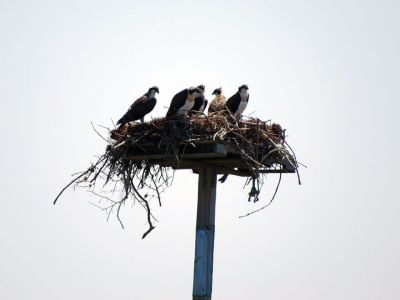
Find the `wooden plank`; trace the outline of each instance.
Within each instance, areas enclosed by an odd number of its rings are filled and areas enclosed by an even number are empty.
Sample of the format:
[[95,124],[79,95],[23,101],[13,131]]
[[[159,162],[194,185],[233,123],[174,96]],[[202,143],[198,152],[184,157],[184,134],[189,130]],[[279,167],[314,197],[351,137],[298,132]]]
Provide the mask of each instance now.
[[282,173],[282,174],[287,173],[295,173],[295,168],[294,170],[278,169],[267,169],[265,170],[259,170],[259,174],[260,173],[277,174]]
[[[217,175],[222,174],[227,174],[239,176],[244,177],[248,177],[252,176],[252,172],[251,174],[250,170],[237,170],[229,168],[224,168],[216,167],[215,170]],[[194,168],[193,171],[193,173],[198,174],[201,172],[201,168]]]
[[[218,158],[227,157],[227,152],[223,144],[213,144],[210,152],[190,153],[177,153],[179,160],[190,159],[201,159]],[[172,154],[140,154],[138,155],[132,155],[126,158],[133,161],[150,160],[172,160],[176,161],[176,156]]]
[[[231,168],[223,167],[216,166],[216,173],[219,174],[228,174],[238,176],[247,177],[252,176],[252,173],[250,169],[246,170],[247,169],[242,169],[240,168],[237,170]],[[295,171],[283,169],[266,169],[262,170],[258,170],[259,173],[269,174],[290,173],[294,173]],[[175,169],[193,169],[193,173],[198,174],[202,166],[198,166],[192,165],[194,166],[190,167],[174,168]]]
[[[195,146],[189,146],[185,149],[186,153],[178,153],[178,161],[176,156],[172,154],[161,154],[155,153],[153,148],[153,154],[146,154],[141,151],[140,154],[129,156],[128,159],[134,161],[139,161],[146,160],[152,163],[167,167],[171,167],[178,170],[181,169],[201,169],[213,165],[217,168],[216,172],[220,174],[230,174],[240,176],[251,176],[252,173],[247,164],[245,159],[240,152],[237,151],[229,145],[224,145],[224,144],[212,141],[206,141],[199,143],[198,141]],[[259,170],[259,173],[294,173],[296,169],[295,167],[295,163],[290,157],[282,158],[271,156],[270,164],[279,164],[282,166],[282,170],[278,169],[269,169]],[[163,149],[159,149],[160,152],[166,152],[165,146]],[[154,149],[154,144],[149,144],[145,146],[152,146]],[[151,148],[147,148],[144,150],[148,150]],[[200,152],[194,152],[198,150]]]
[[228,166],[234,168],[234,167],[239,168],[248,168],[248,165],[247,165],[245,160],[241,159],[229,159],[222,157],[218,158],[200,159],[193,160],[195,159],[183,159],[179,161],[179,165],[176,160],[172,161],[167,161],[161,162],[159,163],[163,165],[171,163],[177,167],[184,166],[189,166],[189,168],[192,163],[194,165],[201,164],[206,167],[207,166],[213,165],[218,166]]
[[[229,174],[238,176],[247,177],[251,176],[252,174],[251,170],[247,168],[247,166],[242,164],[234,165],[236,164],[231,164],[232,167],[229,167],[221,162],[221,165],[217,164],[213,164],[215,166],[217,174]],[[193,169],[194,173],[198,174],[200,169],[208,166],[212,164],[209,164],[200,162],[197,163],[193,162],[188,163],[182,162],[179,166],[175,163],[170,164],[166,163],[162,164],[163,166],[167,166],[171,167],[175,170]],[[283,168],[284,169],[264,169],[258,170],[259,173],[266,174],[292,173],[294,173],[295,169],[288,170]]]
[[196,238],[195,253],[194,270],[193,293],[193,300],[211,300],[212,286],[213,264],[214,239],[215,229],[215,212],[217,175],[214,167],[210,167],[208,168],[202,168],[199,173],[198,190],[197,220],[196,225]]

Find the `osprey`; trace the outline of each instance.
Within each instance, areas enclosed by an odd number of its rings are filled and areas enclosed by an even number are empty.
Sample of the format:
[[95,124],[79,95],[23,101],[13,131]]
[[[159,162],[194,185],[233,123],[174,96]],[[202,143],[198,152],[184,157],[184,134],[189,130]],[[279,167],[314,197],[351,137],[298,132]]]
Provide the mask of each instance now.
[[214,114],[215,113],[220,112],[226,109],[225,105],[226,103],[226,98],[223,94],[221,86],[220,88],[215,89],[212,94],[213,95],[215,95],[215,97],[211,102],[209,106],[208,113],[210,115]]
[[123,117],[118,120],[117,125],[120,124],[119,128],[128,123],[140,119],[141,123],[144,123],[144,116],[149,113],[153,110],[155,106],[157,101],[155,97],[155,94],[160,92],[157,86],[154,86],[149,89],[147,93],[146,93],[135,101],[130,107]]
[[196,98],[202,95],[200,89],[194,87],[190,87],[190,88],[185,89],[178,93],[172,98],[170,106],[166,116],[166,119],[171,119],[176,117],[187,116],[188,112],[193,108],[195,101]]
[[193,107],[192,108],[190,112],[190,115],[203,113],[208,103],[208,102],[204,97],[205,87],[204,85],[200,85],[196,88],[200,89],[201,95],[195,98]]
[[239,87],[238,92],[237,92],[226,101],[226,106],[230,112],[231,112],[234,117],[240,117],[247,105],[249,100],[248,87],[247,85],[243,85]]

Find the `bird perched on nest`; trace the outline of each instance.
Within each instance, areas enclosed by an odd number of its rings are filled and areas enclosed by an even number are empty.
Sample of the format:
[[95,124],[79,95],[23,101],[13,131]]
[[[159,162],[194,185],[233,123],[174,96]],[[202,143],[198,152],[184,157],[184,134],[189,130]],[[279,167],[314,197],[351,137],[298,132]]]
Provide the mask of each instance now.
[[247,105],[249,100],[248,86],[244,84],[238,88],[238,92],[237,92],[226,101],[226,106],[230,112],[231,112],[234,117],[240,117]]
[[211,115],[215,113],[220,112],[226,109],[225,106],[226,102],[226,98],[223,94],[221,86],[220,88],[215,89],[212,94],[213,95],[215,95],[215,97],[211,102],[209,106],[208,113],[208,115]]
[[178,117],[182,117],[187,116],[188,112],[192,109],[195,103],[195,98],[202,96],[200,89],[196,87],[192,87],[185,89],[178,93],[172,98],[170,106],[165,119],[172,119]]
[[194,102],[194,106],[192,108],[189,113],[191,115],[196,114],[194,115],[203,113],[208,103],[204,96],[205,88],[205,86],[204,85],[200,85],[196,87],[200,90],[201,94],[201,96],[196,97]]
[[159,93],[159,89],[157,86],[153,86],[142,96],[136,100],[134,102],[130,107],[123,117],[118,120],[117,125],[120,124],[119,128],[132,121],[135,121],[140,119],[141,123],[144,123],[144,116],[149,113],[153,110],[155,106],[157,101],[155,97],[155,93]]

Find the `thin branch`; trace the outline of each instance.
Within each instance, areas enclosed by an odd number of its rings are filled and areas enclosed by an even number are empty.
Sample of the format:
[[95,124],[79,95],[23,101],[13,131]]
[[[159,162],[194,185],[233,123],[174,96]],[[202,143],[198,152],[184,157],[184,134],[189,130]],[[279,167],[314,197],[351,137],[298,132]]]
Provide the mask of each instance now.
[[96,132],[98,136],[102,138],[102,139],[108,143],[108,140],[101,135],[96,129],[93,123],[94,122],[90,122],[94,131]]
[[53,200],[53,205],[55,205],[59,198],[66,189],[74,183],[78,181],[79,179],[85,175],[94,171],[94,167],[91,167],[88,169],[80,175],[79,176],[75,178],[66,185],[59,193],[56,197],[54,201]]

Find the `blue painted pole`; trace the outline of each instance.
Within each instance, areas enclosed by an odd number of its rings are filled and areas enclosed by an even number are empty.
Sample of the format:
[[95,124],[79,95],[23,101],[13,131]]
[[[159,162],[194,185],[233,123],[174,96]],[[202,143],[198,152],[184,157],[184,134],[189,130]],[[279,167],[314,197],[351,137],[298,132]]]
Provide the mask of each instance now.
[[211,300],[212,288],[213,262],[214,243],[215,223],[215,213],[216,191],[217,175],[214,167],[207,168],[204,168],[199,171],[198,192],[197,218],[196,227],[195,257],[194,268],[193,300]]

